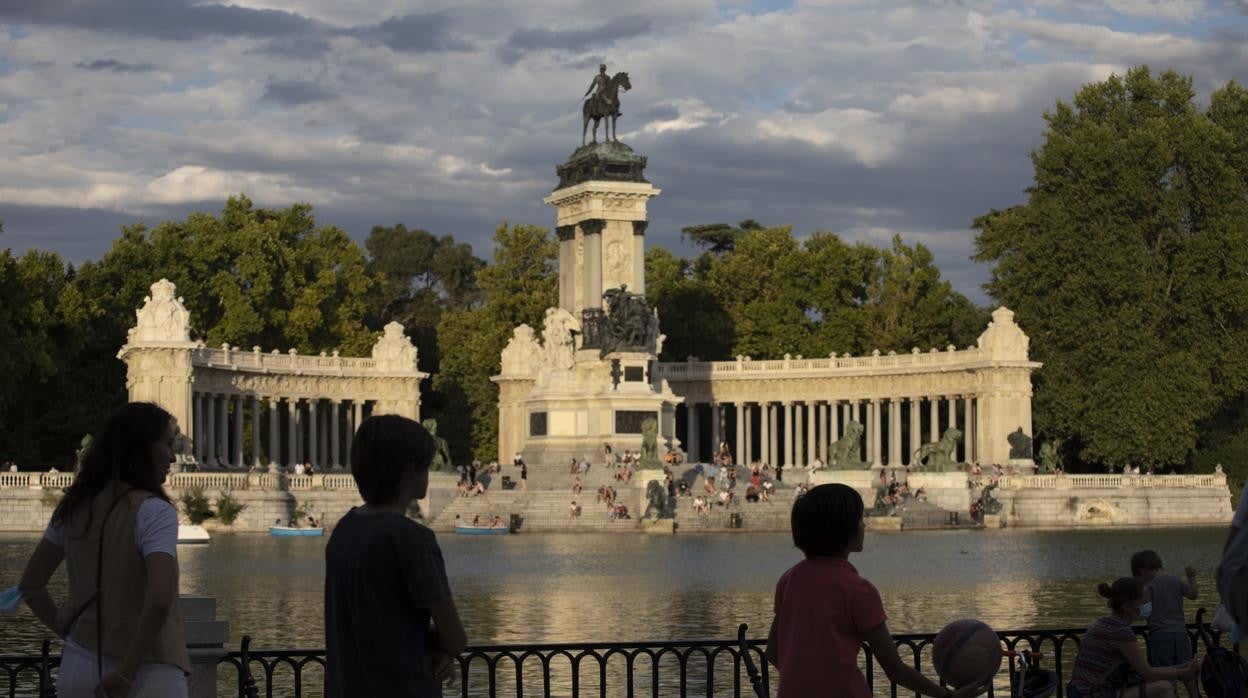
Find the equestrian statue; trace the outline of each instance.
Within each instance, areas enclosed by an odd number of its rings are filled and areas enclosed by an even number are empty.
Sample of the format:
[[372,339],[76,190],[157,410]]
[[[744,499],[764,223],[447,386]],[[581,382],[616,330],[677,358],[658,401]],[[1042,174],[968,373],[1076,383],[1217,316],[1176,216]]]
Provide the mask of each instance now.
[[619,72],[612,76],[607,75],[606,64],[602,64],[586,92],[582,108],[583,125],[582,134],[582,146],[586,145],[585,138],[591,120],[593,121],[592,142],[597,143],[596,136],[599,122],[604,120],[604,141],[618,141],[616,130],[616,122],[621,113],[619,109],[619,90],[629,91],[632,87],[627,72]]

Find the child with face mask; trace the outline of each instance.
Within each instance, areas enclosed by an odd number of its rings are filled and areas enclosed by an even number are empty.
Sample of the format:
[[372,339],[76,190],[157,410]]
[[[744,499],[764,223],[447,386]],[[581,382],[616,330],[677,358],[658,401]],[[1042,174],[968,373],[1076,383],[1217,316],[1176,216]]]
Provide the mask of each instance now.
[[[1149,591],[1150,603],[1145,606],[1151,612],[1143,614],[1148,624],[1148,662],[1154,666],[1177,666],[1189,662],[1193,656],[1190,640],[1186,632],[1186,621],[1182,599],[1197,600],[1196,570],[1190,566],[1185,569],[1186,582],[1175,575],[1162,573],[1163,566],[1160,556],[1154,550],[1144,550],[1134,554],[1131,559],[1132,576],[1142,582]],[[1184,680],[1189,694],[1194,698],[1198,695],[1196,679]]]
[[1139,578],[1123,577],[1111,584],[1101,583],[1097,592],[1107,600],[1111,613],[1096,620],[1088,628],[1080,644],[1066,694],[1072,698],[1171,698],[1175,696],[1174,681],[1192,679],[1199,675],[1201,660],[1193,660],[1179,666],[1157,667],[1150,665],[1136,638],[1130,624],[1144,616],[1150,601],[1145,585]]

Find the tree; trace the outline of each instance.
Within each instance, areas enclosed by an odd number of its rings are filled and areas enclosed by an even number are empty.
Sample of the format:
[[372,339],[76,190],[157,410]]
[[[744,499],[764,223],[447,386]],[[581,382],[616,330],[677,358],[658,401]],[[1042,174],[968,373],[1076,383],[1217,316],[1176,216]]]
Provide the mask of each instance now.
[[[437,328],[445,312],[452,309],[466,308],[481,301],[475,275],[486,263],[473,255],[470,245],[456,242],[450,235],[438,237],[422,229],[409,230],[403,223],[388,227],[374,226],[365,242],[368,255],[367,271],[378,280],[368,297],[368,326],[377,331],[390,321],[400,322],[418,349],[422,370],[437,375],[441,359]],[[423,409],[445,423],[448,411],[462,410],[462,402],[449,399],[435,388],[422,396]]]
[[1198,426],[1248,387],[1248,356],[1241,350],[1248,338],[1248,176],[1245,166],[1248,138],[1248,94],[1234,82],[1213,93],[1208,110],[1197,106],[1191,80],[1169,71],[1155,76],[1144,66],[1081,88],[1072,103],[1059,102],[1046,115],[1045,142],[1031,155],[1036,175],[1025,204],[976,218],[976,259],[994,263],[988,293],[1013,309],[1032,339],[1032,356],[1046,365],[1036,373],[1035,413],[1039,433],[1075,444],[1078,458],[1092,466],[1183,464],[1197,446]]
[[50,253],[31,252],[16,260],[6,251],[0,255],[0,367],[5,370],[0,382],[0,452],[33,464],[67,466],[82,434],[95,430],[105,415],[127,397],[124,365],[115,358],[152,283],[165,276],[174,282],[192,314],[193,336],[211,345],[261,346],[266,349],[294,347],[304,354],[338,349],[347,354],[366,354],[375,339],[364,323],[366,294],[375,282],[365,270],[363,251],[341,229],[316,225],[309,206],[303,203],[280,210],[258,209],[244,196],[229,198],[220,216],[194,212],[183,221],[169,221],[152,228],[139,224],[125,227],[103,258],[75,270]]
[[658,310],[661,330],[666,338],[660,359],[666,361],[682,361],[691,356],[704,360],[722,360],[730,358],[734,340],[732,320],[720,301],[702,277],[693,275],[689,261],[678,257],[666,249],[651,246],[646,253],[646,296],[649,303]]
[[869,270],[860,345],[867,350],[881,349],[942,348],[951,343],[963,346],[971,344],[974,337],[985,329],[989,314],[976,308],[963,296],[953,290],[949,282],[941,279],[940,270],[934,265],[932,253],[923,245],[908,246],[895,234],[890,247],[878,251]]
[[516,325],[527,324],[540,331],[545,310],[557,304],[557,246],[545,228],[525,225],[508,226],[505,222],[495,232],[493,262],[478,272],[477,279],[485,299],[483,305],[450,310],[444,314],[437,329],[442,356],[440,370],[433,380],[433,387],[442,393],[448,404],[463,405],[462,409],[446,413],[438,428],[450,443],[453,457],[461,463],[475,455],[490,457],[497,453],[498,433],[497,411],[498,389],[489,379],[500,370],[500,355]]
[[721,255],[733,250],[738,239],[747,233],[752,231],[765,230],[764,226],[752,219],[748,219],[739,223],[736,229],[725,223],[702,224],[684,227],[681,232],[683,238],[715,255]]

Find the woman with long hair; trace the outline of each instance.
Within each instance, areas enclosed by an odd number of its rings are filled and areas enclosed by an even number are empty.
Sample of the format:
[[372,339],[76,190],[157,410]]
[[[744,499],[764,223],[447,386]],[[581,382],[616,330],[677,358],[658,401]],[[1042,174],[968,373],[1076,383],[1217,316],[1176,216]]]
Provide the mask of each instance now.
[[[135,402],[121,406],[110,415],[88,449],[74,481],[52,514],[51,520],[24,571],[19,586],[23,598],[40,621],[65,641],[56,690],[61,698],[94,697],[133,698],[186,696],[189,662],[177,607],[178,567],[176,556],[177,512],[162,487],[174,457],[175,423],[170,414],[155,404]],[[69,598],[58,607],[46,589],[47,581],[63,561],[67,565]]]
[[1198,676],[1201,664],[1199,659],[1174,667],[1151,667],[1130,624],[1149,615],[1151,604],[1147,590],[1141,580],[1131,577],[1116,579],[1113,584],[1104,583],[1098,584],[1098,594],[1104,598],[1111,612],[1092,623],[1081,641],[1066,695],[1077,698],[1172,698],[1176,695],[1174,682]]

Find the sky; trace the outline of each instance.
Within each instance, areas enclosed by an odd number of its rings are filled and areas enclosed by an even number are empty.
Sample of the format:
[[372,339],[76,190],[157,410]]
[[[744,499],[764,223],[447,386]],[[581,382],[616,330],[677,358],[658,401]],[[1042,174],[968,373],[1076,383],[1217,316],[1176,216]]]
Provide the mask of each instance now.
[[619,138],[650,159],[646,175],[663,193],[650,202],[648,242],[691,254],[679,231],[686,225],[744,220],[793,225],[798,237],[829,230],[849,240],[885,246],[894,235],[930,248],[947,279],[980,304],[990,268],[973,262],[973,217],[1023,202],[1033,174],[1028,152],[1043,141],[1043,112],[1084,85],[1141,64],[1191,75],[1201,99],[1231,79],[1248,83],[1248,0],[640,0],[588,3],[571,0],[240,0],[232,5],[180,0],[0,0],[0,247],[52,249],[75,263],[101,256],[124,224],[182,218],[194,210],[218,212],[227,196],[242,192],[264,207],[311,202],[319,222],[339,225],[361,242],[372,226],[400,223],[469,242],[488,260],[492,231],[503,221],[553,226],[554,211],[540,201],[557,184],[554,170],[580,143],[580,100],[600,62],[629,73],[634,88],[622,97]]

